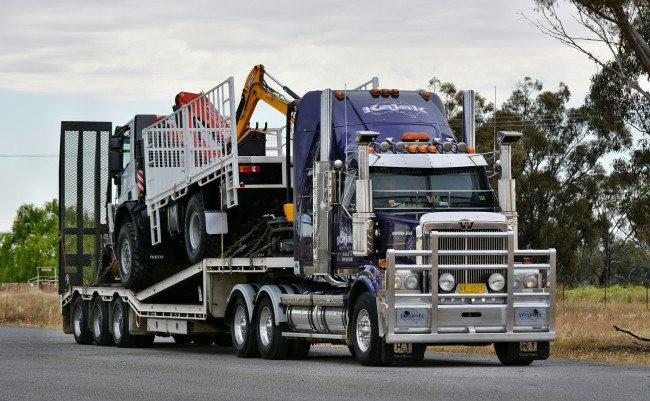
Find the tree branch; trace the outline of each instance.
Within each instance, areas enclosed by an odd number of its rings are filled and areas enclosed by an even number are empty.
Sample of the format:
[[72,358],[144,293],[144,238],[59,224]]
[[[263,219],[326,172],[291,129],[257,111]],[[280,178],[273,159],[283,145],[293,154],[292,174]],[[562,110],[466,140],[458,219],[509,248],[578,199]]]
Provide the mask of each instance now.
[[633,333],[629,331],[618,328],[620,327],[614,326],[615,331],[619,331],[627,334],[633,337],[638,340],[648,342],[650,342],[650,338],[646,338],[640,337]]

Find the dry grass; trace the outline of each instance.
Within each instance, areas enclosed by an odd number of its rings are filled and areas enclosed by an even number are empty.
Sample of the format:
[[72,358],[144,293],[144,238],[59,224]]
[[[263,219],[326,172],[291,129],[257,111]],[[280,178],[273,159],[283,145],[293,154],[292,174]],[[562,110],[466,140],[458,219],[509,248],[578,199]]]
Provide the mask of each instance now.
[[62,328],[62,319],[60,309],[58,292],[54,291],[46,291],[28,287],[0,292],[0,325],[7,325],[44,328]]
[[[645,297],[645,288],[641,296],[624,295],[619,299],[608,296],[608,305],[604,304],[599,291],[595,292],[593,296],[584,296],[584,291],[566,291],[564,301],[558,300],[556,319],[557,334],[555,342],[551,343],[551,358],[564,358],[650,365],[650,343],[637,340],[627,334],[615,331],[613,326],[630,331],[643,338],[650,338],[650,311],[646,310]],[[29,288],[16,291],[0,291],[0,325],[10,325],[60,329],[62,326],[58,293]],[[494,354],[492,346],[472,347],[450,346],[448,347],[431,347],[429,350],[471,354]]]

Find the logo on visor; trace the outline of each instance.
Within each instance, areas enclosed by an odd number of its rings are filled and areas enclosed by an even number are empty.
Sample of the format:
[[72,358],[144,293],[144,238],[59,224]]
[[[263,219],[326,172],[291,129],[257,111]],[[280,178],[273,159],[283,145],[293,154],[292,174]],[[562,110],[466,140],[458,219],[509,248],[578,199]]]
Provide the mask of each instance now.
[[384,102],[375,104],[371,106],[362,108],[364,114],[379,115],[387,113],[398,113],[410,116],[410,117],[415,118],[421,113],[428,114],[424,107],[420,107],[413,105],[408,104],[401,101],[393,101],[391,102]]
[[469,220],[464,219],[459,221],[460,226],[461,230],[466,231],[472,230],[473,222]]

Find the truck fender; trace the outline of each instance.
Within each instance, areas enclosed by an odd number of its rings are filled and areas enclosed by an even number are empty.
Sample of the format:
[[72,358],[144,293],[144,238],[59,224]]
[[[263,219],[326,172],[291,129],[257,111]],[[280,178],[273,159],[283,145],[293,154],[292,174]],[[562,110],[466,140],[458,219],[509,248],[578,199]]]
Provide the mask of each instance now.
[[257,295],[258,299],[265,294],[269,296],[274,309],[275,325],[279,325],[281,323],[286,323],[287,321],[286,311],[281,305],[281,297],[283,293],[279,287],[275,285],[264,285],[259,291]]
[[230,302],[234,297],[241,296],[244,300],[247,306],[249,314],[249,321],[252,321],[253,317],[254,301],[255,303],[256,292],[253,286],[249,284],[238,284],[233,287],[228,298],[228,304],[226,308],[225,315],[228,319],[232,311],[232,302]]

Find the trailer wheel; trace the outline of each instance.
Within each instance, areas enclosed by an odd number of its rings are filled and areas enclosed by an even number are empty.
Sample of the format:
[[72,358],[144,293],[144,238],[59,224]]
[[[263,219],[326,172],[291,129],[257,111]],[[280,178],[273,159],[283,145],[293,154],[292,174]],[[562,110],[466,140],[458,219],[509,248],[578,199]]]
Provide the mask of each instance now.
[[530,357],[519,357],[514,350],[518,349],[520,343],[494,343],[494,348],[498,358],[501,363],[505,366],[526,366],[531,364],[534,359]]
[[310,351],[311,345],[310,341],[302,340],[297,340],[293,339],[295,340],[291,340],[287,357],[290,359],[305,359]]
[[381,366],[386,364],[382,359],[382,341],[378,334],[378,317],[375,299],[371,294],[366,292],[359,297],[355,305],[351,323],[353,326],[353,342],[354,354],[361,364],[365,366]]
[[122,225],[118,237],[118,254],[119,274],[122,284],[128,289],[136,290],[147,287],[150,283],[151,275],[151,266],[145,265],[142,262],[140,253],[136,250],[135,243],[136,233],[134,224],[131,221]]
[[100,296],[96,296],[92,304],[93,315],[92,322],[92,332],[95,344],[101,346],[112,345],[113,339],[111,334],[109,331],[109,323],[108,308],[106,302],[103,301]]
[[117,347],[122,348],[129,348],[134,346],[136,341],[136,336],[129,333],[129,307],[121,298],[117,298],[113,307],[112,325],[113,331],[113,339]]
[[88,306],[81,296],[78,296],[73,305],[72,322],[75,341],[79,344],[91,344],[93,341],[93,334],[90,330],[88,324],[88,318],[89,314],[88,310]]
[[201,194],[195,194],[189,199],[186,210],[184,225],[184,237],[185,247],[188,258],[192,264],[197,263],[206,257],[217,246],[218,236],[212,235],[208,235],[206,231],[206,225],[204,205]]
[[270,298],[264,297],[260,303],[256,315],[256,325],[257,343],[261,356],[265,359],[283,359],[287,357],[291,340],[282,336],[282,325],[276,325],[276,318],[274,314],[274,309]]
[[257,356],[258,350],[254,328],[250,321],[246,302],[240,297],[238,297],[234,300],[231,327],[231,331],[232,345],[237,356],[241,358],[248,358]]
[[147,335],[138,335],[136,336],[135,345],[137,348],[150,348],[153,344],[155,340],[155,335],[151,334]]

